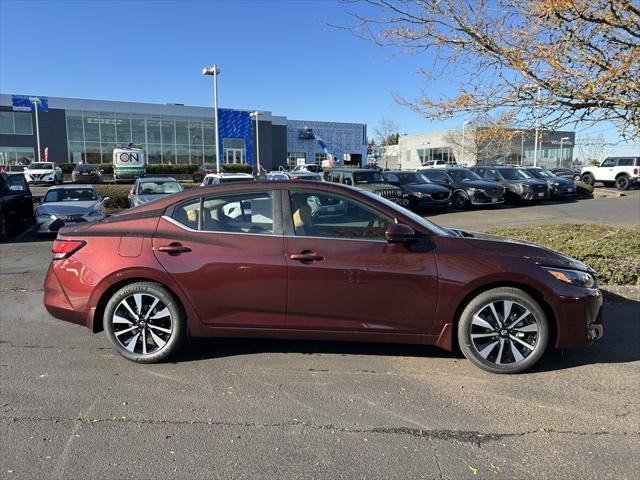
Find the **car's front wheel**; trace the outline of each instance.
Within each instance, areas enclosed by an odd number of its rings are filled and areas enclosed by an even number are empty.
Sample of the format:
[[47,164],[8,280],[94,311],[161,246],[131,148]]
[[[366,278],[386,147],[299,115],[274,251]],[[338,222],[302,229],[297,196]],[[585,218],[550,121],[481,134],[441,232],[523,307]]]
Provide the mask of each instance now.
[[584,183],[593,186],[595,183],[595,178],[593,174],[589,173],[586,173],[582,175],[581,178],[582,183]]
[[458,340],[461,349],[466,358],[481,369],[494,373],[518,373],[529,369],[542,357],[549,341],[549,328],[547,316],[538,302],[524,291],[515,288],[501,287],[483,292],[471,300],[462,313],[458,325]]
[[178,351],[186,339],[186,316],[174,296],[162,286],[153,282],[137,282],[119,289],[107,303],[103,319],[105,332],[118,352],[127,359],[141,363],[154,363],[162,360]]
[[469,206],[469,201],[466,196],[462,193],[456,193],[453,198],[452,202],[454,207],[460,210],[465,209]]

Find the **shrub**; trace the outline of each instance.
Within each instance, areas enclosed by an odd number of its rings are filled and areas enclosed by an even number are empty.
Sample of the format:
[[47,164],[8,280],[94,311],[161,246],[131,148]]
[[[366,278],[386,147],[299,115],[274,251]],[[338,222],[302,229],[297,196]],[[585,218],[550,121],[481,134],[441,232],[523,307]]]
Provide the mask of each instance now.
[[190,164],[174,164],[170,165],[164,164],[148,164],[146,168],[147,174],[192,174],[198,167],[198,165]]
[[252,166],[247,164],[221,164],[222,171],[229,173],[245,173],[252,174],[253,170]]
[[496,229],[489,230],[489,233],[529,241],[560,252],[584,262],[595,269],[599,283],[613,285],[640,285],[640,229],[626,227],[589,224],[573,225],[572,224],[536,226],[520,228]]
[[105,208],[116,209],[120,209],[129,208],[128,195],[131,189],[131,185],[121,184],[97,184],[95,187],[98,194],[102,197],[110,197],[105,203]]
[[594,188],[593,186],[585,183],[580,182],[576,182],[576,190],[578,194],[582,194],[589,195],[593,194]]
[[61,163],[56,165],[62,170],[63,174],[70,174],[74,168],[76,164],[74,163]]

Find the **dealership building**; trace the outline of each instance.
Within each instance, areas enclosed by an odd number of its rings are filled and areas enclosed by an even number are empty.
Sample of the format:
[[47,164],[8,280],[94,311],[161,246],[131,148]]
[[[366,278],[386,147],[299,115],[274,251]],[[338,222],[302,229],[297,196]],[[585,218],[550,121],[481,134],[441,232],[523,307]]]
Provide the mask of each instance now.
[[535,130],[493,129],[482,127],[469,126],[464,129],[456,129],[432,132],[415,135],[400,135],[398,145],[390,146],[380,151],[377,162],[381,167],[393,169],[414,169],[440,161],[468,166],[495,164],[505,164],[529,166],[537,165],[545,168],[570,167],[576,164],[574,157],[575,132],[540,130],[538,137],[538,143],[536,152]]
[[[188,163],[192,164],[215,163],[215,147],[214,108],[188,106],[177,104],[156,104],[99,100],[0,94],[0,164],[23,163],[37,159],[37,128],[39,132],[42,160],[46,152],[48,160],[58,163],[111,163],[113,148],[131,143],[143,147],[149,163],[158,164]],[[253,110],[218,108],[219,147],[222,163],[246,163],[255,167],[259,147],[259,163],[265,171],[277,169],[281,166],[320,163],[327,158],[327,153],[335,156],[337,163],[360,165],[367,160],[367,125],[360,123],[351,123],[293,120],[264,111],[258,111],[258,130]],[[37,125],[34,103],[38,104]]]

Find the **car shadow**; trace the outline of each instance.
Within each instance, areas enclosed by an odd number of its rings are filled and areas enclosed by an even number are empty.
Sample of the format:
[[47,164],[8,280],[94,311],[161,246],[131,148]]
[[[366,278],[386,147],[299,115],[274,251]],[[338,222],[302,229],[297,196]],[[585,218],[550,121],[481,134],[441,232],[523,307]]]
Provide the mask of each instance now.
[[358,356],[393,356],[443,358],[460,358],[460,354],[445,351],[436,347],[419,345],[403,344],[375,343],[311,340],[286,340],[243,338],[194,338],[189,340],[189,345],[174,358],[176,363],[209,359],[265,353],[274,353],[312,355],[331,354],[345,357]]
[[[185,348],[174,359],[174,363],[267,353],[314,355],[329,354],[346,357],[355,356],[398,356],[402,357],[458,359],[464,358],[457,347],[452,353],[433,346],[402,344],[301,340],[286,340],[243,338],[193,338]],[[607,294],[604,313],[604,337],[592,346],[587,348],[557,350],[550,348],[540,362],[526,373],[536,373],[562,370],[591,364],[628,363],[640,360],[640,302],[629,300],[613,294]]]

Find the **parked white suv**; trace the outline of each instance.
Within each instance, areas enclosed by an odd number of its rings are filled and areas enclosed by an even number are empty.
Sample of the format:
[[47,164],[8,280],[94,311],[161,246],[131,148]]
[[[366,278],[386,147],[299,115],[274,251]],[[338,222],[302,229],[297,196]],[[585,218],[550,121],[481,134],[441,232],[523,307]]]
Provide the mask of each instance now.
[[24,169],[23,173],[27,182],[30,183],[49,183],[54,184],[63,182],[63,172],[54,162],[33,162]]
[[626,190],[633,184],[640,183],[640,157],[608,157],[598,166],[586,166],[581,169],[581,178],[582,182],[592,185],[596,182],[601,182],[606,186],[611,186],[615,185],[619,190]]

